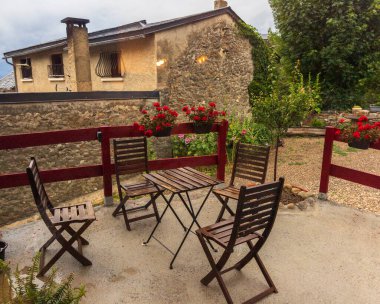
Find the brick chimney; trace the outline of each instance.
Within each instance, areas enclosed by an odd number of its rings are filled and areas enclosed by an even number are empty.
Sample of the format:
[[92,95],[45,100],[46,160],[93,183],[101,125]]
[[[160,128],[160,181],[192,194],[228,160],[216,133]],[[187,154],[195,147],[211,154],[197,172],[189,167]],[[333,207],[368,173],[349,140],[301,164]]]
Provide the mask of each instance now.
[[228,5],[227,1],[221,0],[215,0],[214,3],[214,7],[215,11],[217,9],[223,8],[228,6]]
[[89,44],[88,39],[88,33],[86,25],[90,21],[87,19],[83,19],[68,17],[60,21],[66,24],[67,40],[68,54],[68,58],[66,66],[66,70],[68,75],[66,82],[70,91],[92,91]]

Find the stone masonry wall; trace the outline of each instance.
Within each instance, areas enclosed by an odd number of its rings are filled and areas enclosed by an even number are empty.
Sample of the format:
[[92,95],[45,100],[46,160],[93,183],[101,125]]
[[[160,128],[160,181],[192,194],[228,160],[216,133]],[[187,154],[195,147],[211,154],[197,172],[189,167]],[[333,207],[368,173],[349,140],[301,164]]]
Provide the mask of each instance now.
[[[140,109],[152,101],[138,100],[129,100],[127,101],[80,101],[56,103],[23,104],[11,105],[0,105],[0,135],[6,135],[24,133],[94,127],[105,125],[121,125],[130,124],[135,121]],[[96,141],[90,142],[81,142],[20,149],[0,151],[0,174],[20,172],[25,172],[31,156],[35,156],[41,169],[73,167],[82,165],[101,164],[100,143]],[[36,209],[29,186],[0,190],[0,226],[31,215],[35,213]],[[53,202],[58,204],[94,191],[102,189],[102,178],[95,178],[62,182],[47,184],[46,189]]]
[[[221,105],[217,108],[224,108],[230,111],[249,112],[249,104],[247,88],[252,78],[253,70],[253,66],[251,54],[251,47],[247,39],[241,36],[234,22],[228,22],[228,20],[220,20],[190,33],[187,37],[186,47],[178,54],[178,50],[173,50],[176,56],[170,56],[170,41],[163,39],[159,40],[158,45],[159,58],[164,58],[165,54],[169,59],[167,68],[159,69],[159,83],[166,81],[166,90],[170,98],[182,98],[189,102],[205,101],[215,101]],[[200,56],[207,56],[207,60],[203,63],[198,63],[197,60]]]

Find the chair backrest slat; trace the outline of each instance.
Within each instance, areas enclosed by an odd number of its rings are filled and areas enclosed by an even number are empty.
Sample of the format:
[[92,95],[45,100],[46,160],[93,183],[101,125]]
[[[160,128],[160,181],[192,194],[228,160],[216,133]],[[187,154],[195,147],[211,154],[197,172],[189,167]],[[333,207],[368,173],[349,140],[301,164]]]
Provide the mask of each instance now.
[[270,146],[259,146],[255,145],[245,144],[238,142],[236,149],[235,158],[231,180],[231,184],[233,184],[236,177],[241,178],[245,180],[256,182],[263,184],[265,180],[267,172],[270,149]]
[[119,175],[132,174],[142,172],[148,172],[147,151],[147,144],[145,136],[144,138],[136,138],[121,140],[113,140],[114,148],[114,152],[115,168],[117,179]]
[[262,245],[268,236],[273,226],[275,220],[281,197],[284,181],[281,177],[279,181],[251,187],[241,186],[240,191],[234,225],[230,241],[229,246],[233,247],[236,242],[240,244],[247,236],[254,234],[260,236]]
[[37,163],[35,158],[31,158],[30,166],[26,169],[29,181],[32,191],[36,205],[42,217],[46,217],[46,210],[47,208],[52,212],[53,207],[46,192],[45,188],[41,180],[41,179]]

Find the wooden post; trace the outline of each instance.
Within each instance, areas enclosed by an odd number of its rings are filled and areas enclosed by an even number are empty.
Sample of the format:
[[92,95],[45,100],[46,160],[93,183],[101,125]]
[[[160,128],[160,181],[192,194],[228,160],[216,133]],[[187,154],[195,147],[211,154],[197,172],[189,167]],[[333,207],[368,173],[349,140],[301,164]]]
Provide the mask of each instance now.
[[321,173],[319,193],[319,198],[327,200],[327,196],[329,181],[331,166],[332,157],[333,149],[333,143],[335,135],[335,128],[333,127],[327,127],[326,129],[323,156]]
[[227,135],[228,129],[228,122],[227,120],[223,120],[221,124],[219,125],[218,136],[218,143],[217,150],[218,158],[217,163],[218,161],[217,168],[217,178],[224,181],[225,179],[225,167],[227,159],[226,146]]
[[101,135],[101,149],[103,178],[104,198],[104,205],[109,206],[113,204],[112,187],[112,170],[110,150],[110,137],[108,131],[108,127],[100,127]]

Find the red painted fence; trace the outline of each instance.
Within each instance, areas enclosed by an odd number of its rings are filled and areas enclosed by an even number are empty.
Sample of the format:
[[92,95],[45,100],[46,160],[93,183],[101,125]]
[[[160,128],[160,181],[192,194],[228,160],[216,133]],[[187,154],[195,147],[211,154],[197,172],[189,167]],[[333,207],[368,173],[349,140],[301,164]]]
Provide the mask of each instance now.
[[[102,138],[101,143],[101,154],[102,163],[93,165],[68,168],[63,168],[47,170],[41,172],[42,180],[47,183],[103,176],[105,204],[112,203],[112,176],[114,173],[114,167],[111,161],[111,151],[110,142],[112,138],[134,137],[138,137],[142,135],[131,126],[105,126],[105,127],[35,133],[0,136],[0,150],[32,147],[56,144],[69,143],[83,141],[97,141],[100,133]],[[217,154],[194,157],[184,157],[153,160],[149,161],[149,169],[154,170],[167,169],[188,166],[194,167],[203,166],[217,165],[217,178],[221,180],[225,179],[226,149],[226,142],[228,126],[228,122],[224,121],[213,125],[211,132],[218,132],[218,139]],[[13,173],[0,175],[0,189],[23,186],[28,185],[28,180],[24,168],[20,168],[21,173]],[[172,134],[186,134],[193,133],[192,123],[182,123],[173,128]],[[25,169],[30,160],[25,159]]]
[[[320,195],[327,197],[328,188],[329,184],[329,177],[331,176],[367,186],[375,188],[380,189],[380,176],[344,167],[332,164],[333,142],[336,141],[340,141],[339,136],[335,135],[336,128],[332,127],[327,127],[325,137],[323,157],[321,175],[319,193],[320,191]],[[370,148],[380,150],[380,143],[371,144]]]

